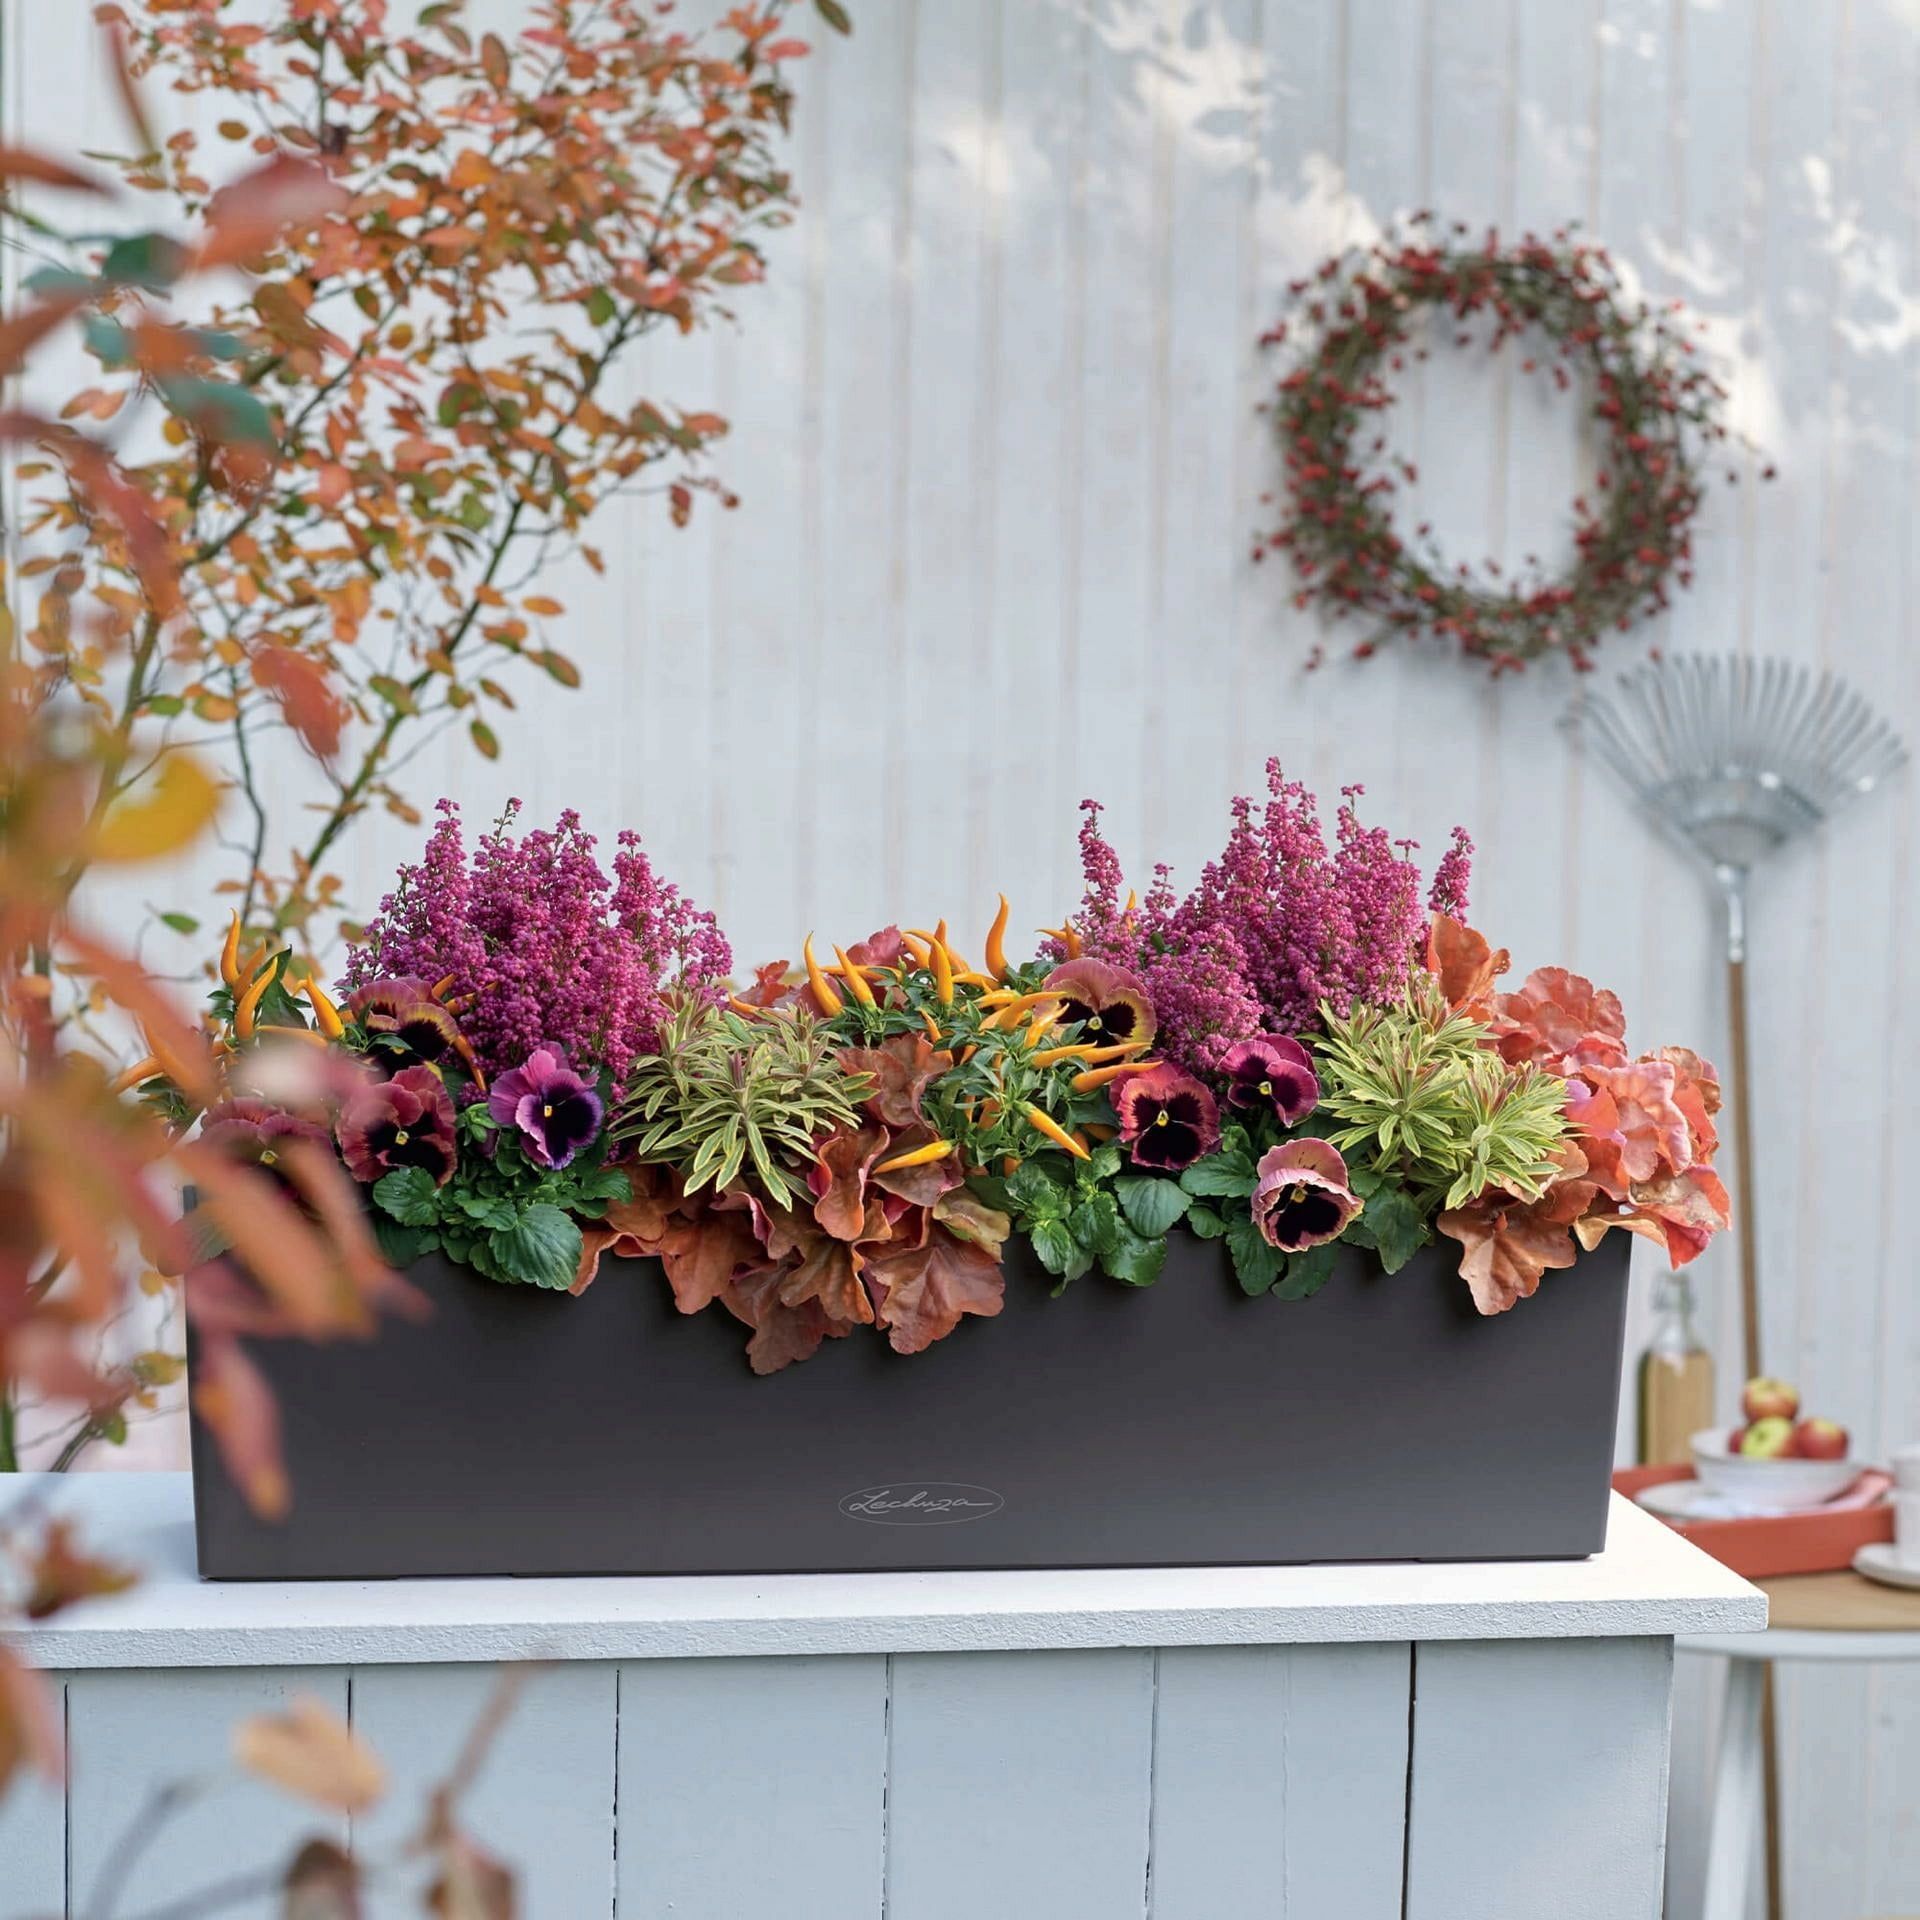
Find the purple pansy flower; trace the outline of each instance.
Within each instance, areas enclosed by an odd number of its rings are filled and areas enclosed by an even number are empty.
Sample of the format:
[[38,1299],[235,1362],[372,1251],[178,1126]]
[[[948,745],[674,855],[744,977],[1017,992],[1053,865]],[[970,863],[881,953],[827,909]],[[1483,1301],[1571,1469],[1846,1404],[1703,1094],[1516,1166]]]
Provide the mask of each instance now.
[[1218,1111],[1213,1096],[1201,1082],[1171,1066],[1164,1064],[1123,1076],[1108,1091],[1120,1125],[1120,1136],[1136,1166],[1177,1173],[1216,1148],[1220,1137]]
[[338,1136],[342,1157],[355,1178],[371,1184],[388,1172],[414,1165],[425,1169],[439,1186],[453,1174],[456,1160],[455,1109],[441,1077],[431,1067],[415,1066],[403,1069],[387,1081],[367,1083],[350,1097],[340,1118]]
[[1284,1143],[1269,1150],[1257,1164],[1258,1181],[1251,1202],[1252,1217],[1260,1233],[1272,1246],[1291,1254],[1336,1239],[1361,1208],[1361,1199],[1350,1190],[1344,1158],[1327,1140],[1309,1137]]
[[1284,1035],[1263,1034],[1236,1044],[1225,1055],[1221,1067],[1226,1080],[1225,1097],[1232,1106],[1242,1109],[1269,1108],[1285,1127],[1294,1125],[1308,1116],[1318,1104],[1320,1089],[1308,1050],[1296,1040]]
[[542,1167],[557,1168],[567,1165],[597,1134],[604,1114],[601,1099],[587,1081],[569,1069],[563,1053],[543,1046],[534,1050],[523,1065],[498,1077],[488,1098],[489,1113],[501,1128],[516,1128],[527,1155]]

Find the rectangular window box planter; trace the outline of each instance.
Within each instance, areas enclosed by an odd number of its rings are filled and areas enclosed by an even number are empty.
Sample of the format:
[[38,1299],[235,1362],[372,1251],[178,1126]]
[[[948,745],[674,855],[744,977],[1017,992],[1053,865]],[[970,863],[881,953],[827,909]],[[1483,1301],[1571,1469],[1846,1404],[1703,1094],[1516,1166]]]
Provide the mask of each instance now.
[[1476,1313],[1449,1241],[1426,1248],[1393,1277],[1347,1248],[1329,1284],[1308,1302],[1245,1297],[1217,1245],[1176,1233],[1159,1283],[1138,1292],[1090,1275],[1057,1296],[1023,1241],[1008,1242],[1005,1309],[906,1359],[872,1337],[831,1342],[809,1362],[757,1379],[743,1357],[747,1331],[718,1308],[683,1318],[654,1262],[611,1258],[577,1299],[497,1284],[433,1257],[410,1270],[435,1310],[421,1323],[389,1320],[371,1343],[257,1342],[251,1350],[278,1399],[295,1507],[279,1524],[255,1519],[225,1475],[210,1434],[193,1424],[199,1570],[217,1579],[813,1571],[1573,1558],[1603,1547],[1621,1368],[1630,1236],[1615,1232],[1512,1311],[1489,1319]]

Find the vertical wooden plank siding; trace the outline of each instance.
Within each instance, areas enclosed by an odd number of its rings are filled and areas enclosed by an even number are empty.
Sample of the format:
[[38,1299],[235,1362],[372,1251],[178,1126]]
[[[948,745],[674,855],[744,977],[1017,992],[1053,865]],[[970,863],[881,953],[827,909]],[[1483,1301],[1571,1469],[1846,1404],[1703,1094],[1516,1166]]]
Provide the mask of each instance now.
[[630,1920],[865,1920],[880,1913],[886,1829],[887,1663],[883,1656],[629,1663],[619,1667],[618,1915]]
[[1151,1920],[1312,1920],[1337,1913],[1341,1920],[1400,1920],[1407,1771],[1409,1649],[1403,1645],[1297,1648],[1167,1649],[1160,1652],[1154,1717]]
[[[575,1663],[521,1670],[512,1706],[461,1806],[464,1825],[519,1873],[520,1920],[608,1920],[613,1908],[616,1669],[608,1664]],[[393,1666],[355,1669],[350,1694],[352,1725],[378,1754],[388,1770],[389,1788],[380,1805],[352,1822],[352,1849],[366,1863],[395,1860],[417,1830],[430,1791],[448,1778],[471,1733],[506,1676],[504,1670],[467,1665]],[[375,1879],[368,1904],[369,1920],[402,1920],[421,1912],[419,1874],[404,1872]]]
[[1415,1650],[1406,1920],[1574,1920],[1659,1920],[1665,1849],[1660,1818],[1667,1782],[1667,1714],[1673,1659],[1670,1643],[1653,1640],[1598,1640],[1560,1643],[1425,1642]]
[[895,1655],[888,1762],[886,1920],[982,1920],[982,1916],[1045,1916],[1047,1920],[1138,1920],[1146,1911],[1155,1655],[1148,1651]]
[[[37,1774],[16,1777],[0,1797],[0,1916],[30,1916],[35,1920],[63,1913],[66,1896],[66,1812],[64,1787]],[[49,1673],[40,1678],[51,1694],[56,1724],[65,1721],[65,1676]]]
[[[348,1715],[348,1681],[344,1669],[225,1669],[72,1673],[67,1684],[69,1756],[68,1833],[71,1915],[122,1914],[182,1901],[229,1881],[250,1886],[255,1910],[267,1905],[281,1873],[305,1840],[321,1836],[346,1845],[347,1821],[237,1772],[232,1763],[233,1729],[250,1715],[281,1713],[299,1696],[313,1697],[341,1720]],[[179,1795],[157,1820],[162,1792]]]

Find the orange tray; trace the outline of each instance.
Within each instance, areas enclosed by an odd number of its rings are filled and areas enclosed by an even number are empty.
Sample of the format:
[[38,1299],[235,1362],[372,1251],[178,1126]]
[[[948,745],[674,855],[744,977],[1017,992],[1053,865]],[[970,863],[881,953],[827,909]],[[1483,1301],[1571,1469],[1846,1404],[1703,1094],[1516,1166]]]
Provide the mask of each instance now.
[[[1752,1579],[1849,1568],[1860,1547],[1893,1540],[1892,1507],[1882,1500],[1870,1505],[1788,1515],[1688,1522],[1666,1521],[1678,1533],[1742,1576]],[[1668,1465],[1621,1469],[1612,1476],[1614,1489],[1629,1497],[1650,1486],[1695,1478],[1693,1467]],[[1867,1473],[1885,1489],[1888,1477],[1871,1468]]]

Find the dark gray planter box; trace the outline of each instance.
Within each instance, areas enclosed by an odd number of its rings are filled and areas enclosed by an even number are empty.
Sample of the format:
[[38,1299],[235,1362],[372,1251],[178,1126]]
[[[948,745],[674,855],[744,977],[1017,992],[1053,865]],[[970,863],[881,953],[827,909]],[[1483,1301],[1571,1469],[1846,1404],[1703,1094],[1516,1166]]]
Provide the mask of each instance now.
[[1617,1233],[1502,1317],[1476,1315],[1448,1242],[1388,1278],[1354,1252],[1312,1301],[1249,1300],[1236,1289],[1219,1246],[1175,1233],[1163,1278],[1142,1292],[1090,1275],[1057,1297],[1023,1243],[1010,1243],[1005,1309],[906,1359],[870,1335],[827,1344],[813,1360],[758,1379],[744,1361],[745,1330],[719,1308],[681,1317],[654,1262],[609,1259],[578,1299],[494,1284],[435,1258],[411,1271],[435,1309],[424,1323],[389,1322],[371,1345],[255,1344],[279,1403],[296,1505],[284,1524],[251,1517],[196,1421],[193,1438],[200,1572],[210,1578],[689,1573],[1584,1557],[1603,1546],[1625,1317],[1628,1236]]

